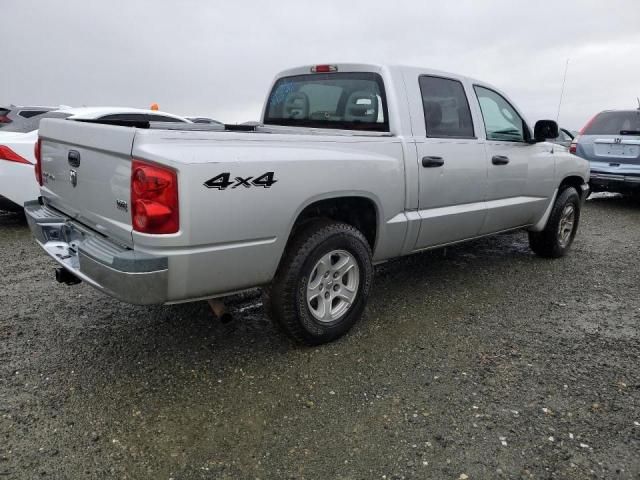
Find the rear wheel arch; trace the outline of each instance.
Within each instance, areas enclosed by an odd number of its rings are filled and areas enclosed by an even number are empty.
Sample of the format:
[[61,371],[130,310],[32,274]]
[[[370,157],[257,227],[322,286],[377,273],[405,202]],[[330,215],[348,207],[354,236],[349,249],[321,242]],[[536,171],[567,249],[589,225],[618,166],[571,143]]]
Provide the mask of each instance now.
[[372,251],[374,250],[378,237],[380,222],[379,216],[380,210],[376,202],[369,197],[361,195],[341,195],[313,200],[303,207],[297,214],[289,230],[289,235],[286,243],[287,247],[298,231],[311,221],[318,219],[327,219],[342,222],[357,228],[365,237]]

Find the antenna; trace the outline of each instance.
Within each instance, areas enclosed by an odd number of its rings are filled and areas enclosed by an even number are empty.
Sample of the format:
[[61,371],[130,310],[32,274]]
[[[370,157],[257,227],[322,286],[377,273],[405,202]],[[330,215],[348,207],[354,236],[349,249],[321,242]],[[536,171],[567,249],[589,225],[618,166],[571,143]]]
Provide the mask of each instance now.
[[562,102],[565,88],[566,79],[568,68],[570,58],[567,58],[565,68],[563,80],[560,97],[559,102],[557,115],[556,122],[559,122],[559,118],[561,107]]

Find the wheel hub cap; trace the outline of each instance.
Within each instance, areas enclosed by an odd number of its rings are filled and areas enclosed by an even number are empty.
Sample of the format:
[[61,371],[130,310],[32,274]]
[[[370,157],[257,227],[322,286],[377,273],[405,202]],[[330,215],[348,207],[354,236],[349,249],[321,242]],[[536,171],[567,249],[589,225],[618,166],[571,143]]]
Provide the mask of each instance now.
[[561,247],[566,247],[570,242],[574,227],[575,223],[575,207],[571,204],[569,204],[564,207],[560,220],[558,230],[558,241]]
[[333,250],[322,257],[314,266],[309,277],[306,295],[308,307],[314,318],[322,322],[332,322],[343,316],[350,308],[354,302],[358,291],[359,283],[359,268],[354,256],[345,250]]

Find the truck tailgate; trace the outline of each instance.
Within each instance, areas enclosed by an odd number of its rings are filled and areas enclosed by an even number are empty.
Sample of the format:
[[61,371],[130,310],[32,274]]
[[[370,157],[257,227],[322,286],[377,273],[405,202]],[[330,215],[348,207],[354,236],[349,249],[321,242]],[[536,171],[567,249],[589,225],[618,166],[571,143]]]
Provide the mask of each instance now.
[[136,130],[129,127],[103,125],[56,119],[45,119],[40,123],[41,155],[43,182],[41,194],[47,204],[64,213],[81,223],[111,238],[127,245],[132,245],[130,203],[131,153]]

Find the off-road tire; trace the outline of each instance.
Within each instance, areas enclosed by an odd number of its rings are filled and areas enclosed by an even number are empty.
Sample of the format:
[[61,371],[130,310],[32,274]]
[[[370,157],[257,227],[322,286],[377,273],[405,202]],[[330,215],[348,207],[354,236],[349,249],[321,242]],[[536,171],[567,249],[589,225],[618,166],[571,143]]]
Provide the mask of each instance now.
[[[530,247],[537,255],[547,258],[558,258],[567,254],[571,247],[577,231],[580,217],[581,201],[577,191],[572,187],[568,187],[559,192],[544,230],[537,232],[529,232],[529,239]],[[560,223],[565,208],[568,204],[572,204],[575,210],[575,219],[568,243],[562,246],[559,236],[559,231]]]
[[[373,275],[372,254],[371,249],[364,235],[356,228],[348,224],[327,220],[315,220],[302,227],[295,235],[289,243],[271,285],[263,289],[263,301],[265,310],[276,326],[297,342],[308,345],[317,345],[333,341],[347,333],[361,316],[366,304],[372,284]],[[332,322],[320,322],[310,312],[306,295],[309,276],[319,259],[335,249],[345,250],[355,258],[359,269],[359,283],[355,299],[347,311],[339,318]]]

